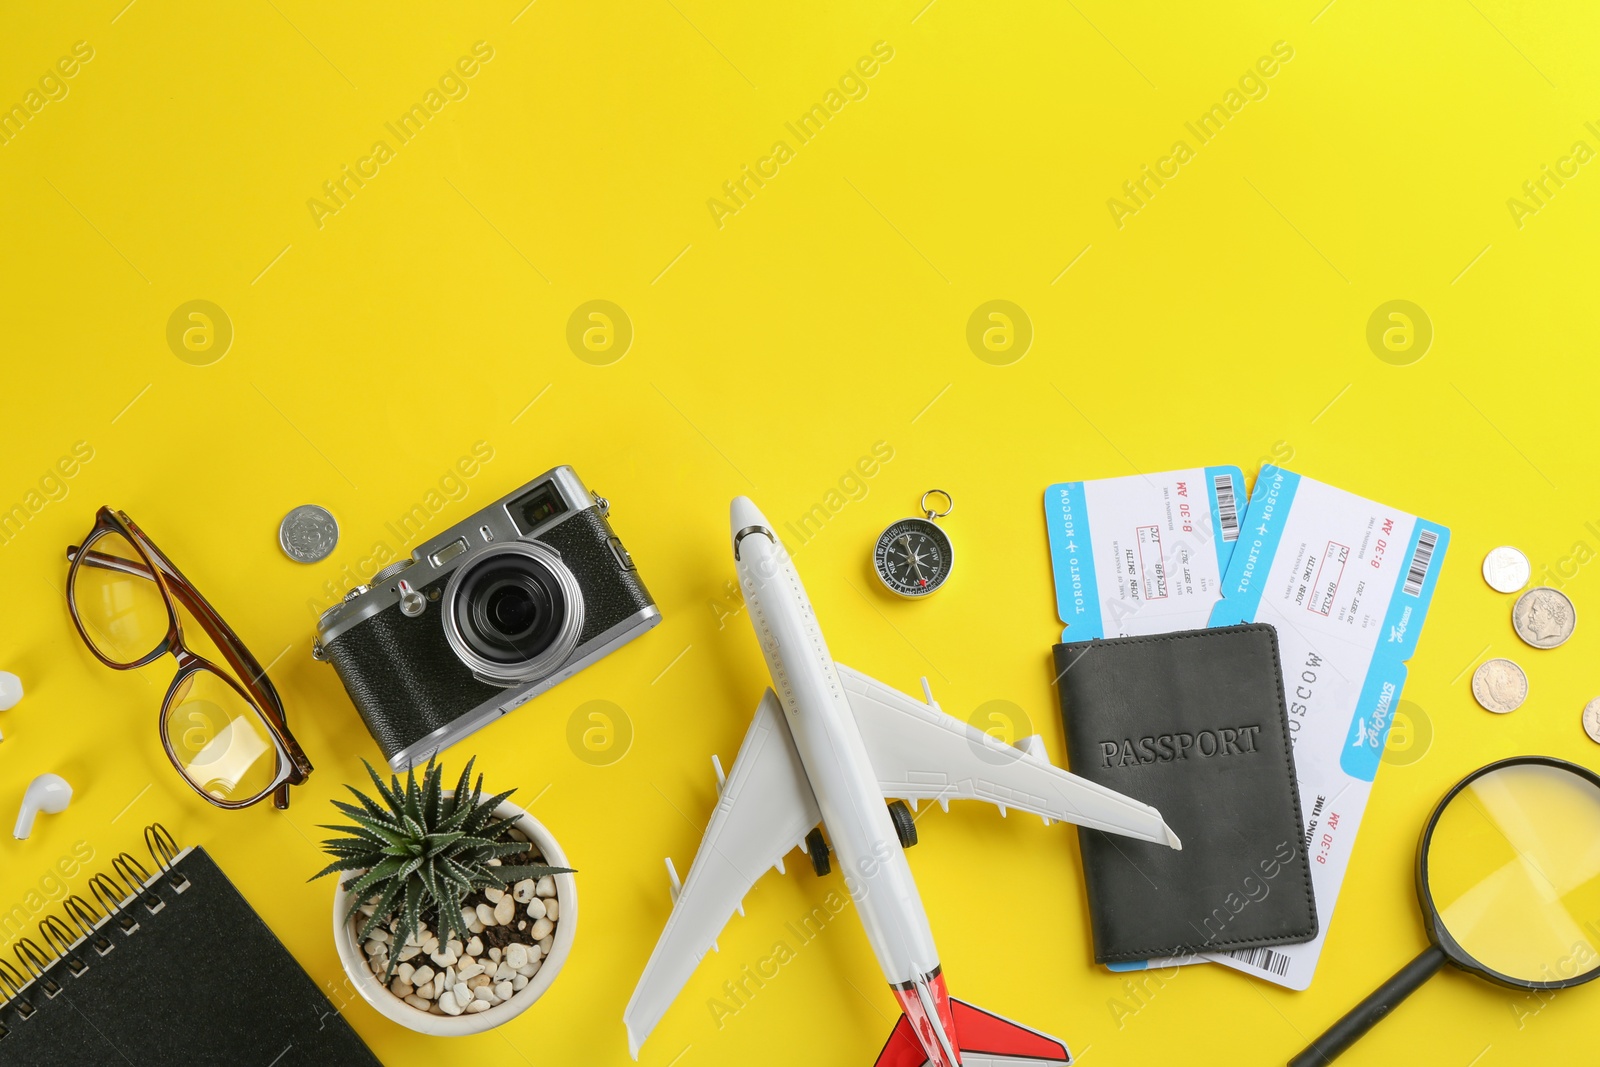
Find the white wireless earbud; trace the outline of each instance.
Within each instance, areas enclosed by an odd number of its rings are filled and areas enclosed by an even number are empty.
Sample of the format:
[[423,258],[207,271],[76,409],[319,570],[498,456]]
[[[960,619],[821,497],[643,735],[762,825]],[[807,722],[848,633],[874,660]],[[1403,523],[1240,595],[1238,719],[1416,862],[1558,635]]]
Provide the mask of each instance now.
[[22,683],[18,676],[9,672],[0,671],[0,711],[8,710],[16,705],[22,699],[24,692]]
[[[22,698],[24,693],[21,681],[16,675],[9,672],[0,671],[0,711],[8,710],[17,704]],[[4,735],[0,732],[0,740],[4,740]]]
[[46,773],[35,778],[26,789],[13,833],[17,840],[27,839],[31,833],[36,815],[40,812],[55,814],[67,809],[74,790],[64,778],[52,773]]

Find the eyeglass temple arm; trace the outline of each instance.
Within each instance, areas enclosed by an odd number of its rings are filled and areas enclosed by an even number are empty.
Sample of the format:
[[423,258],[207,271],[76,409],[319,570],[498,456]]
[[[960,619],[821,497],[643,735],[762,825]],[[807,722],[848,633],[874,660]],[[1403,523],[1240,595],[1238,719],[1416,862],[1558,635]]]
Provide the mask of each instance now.
[[[158,566],[174,580],[169,586],[172,592],[202,624],[246,684],[258,689],[267,702],[266,711],[275,715],[286,724],[286,718],[280,698],[265,671],[249,651],[231,636],[226,626],[204,598],[157,551],[156,558]],[[150,571],[141,561],[124,559],[91,550],[85,555],[84,564],[154,580]],[[75,559],[82,550],[78,545],[68,548],[68,561]]]

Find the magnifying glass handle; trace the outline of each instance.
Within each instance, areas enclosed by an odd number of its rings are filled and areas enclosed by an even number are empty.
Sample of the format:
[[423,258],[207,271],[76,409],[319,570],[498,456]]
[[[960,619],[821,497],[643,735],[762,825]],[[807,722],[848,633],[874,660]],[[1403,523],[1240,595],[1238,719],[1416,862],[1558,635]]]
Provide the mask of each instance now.
[[1331,1027],[1319,1038],[1289,1062],[1289,1067],[1324,1067],[1345,1051],[1421,985],[1435,974],[1446,961],[1445,953],[1435,945],[1431,945]]

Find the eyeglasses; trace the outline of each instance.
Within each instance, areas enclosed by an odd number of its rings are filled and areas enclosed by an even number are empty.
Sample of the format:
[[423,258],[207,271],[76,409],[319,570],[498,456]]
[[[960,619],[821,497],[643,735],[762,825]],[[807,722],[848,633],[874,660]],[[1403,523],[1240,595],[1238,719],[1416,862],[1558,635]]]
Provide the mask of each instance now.
[[[74,624],[89,650],[104,664],[118,670],[138,669],[171,652],[179,667],[161,704],[160,736],[169,759],[191,787],[214,806],[230,809],[245,808],[273,794],[276,808],[288,808],[289,786],[304,783],[313,767],[289,731],[282,702],[263,668],[205,599],[124,512],[101,507],[91,532],[81,545],[68,548],[67,602]],[[221,652],[231,671],[200,656],[185,642],[176,607],[181,603]]]

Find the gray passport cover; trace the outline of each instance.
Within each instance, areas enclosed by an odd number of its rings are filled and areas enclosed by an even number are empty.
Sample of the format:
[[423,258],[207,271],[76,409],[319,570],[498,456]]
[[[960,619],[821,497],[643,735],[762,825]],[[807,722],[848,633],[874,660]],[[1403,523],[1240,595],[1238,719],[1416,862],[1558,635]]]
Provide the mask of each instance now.
[[1110,963],[1203,952],[1223,952],[1307,941],[1318,931],[1283,691],[1276,631],[1264,623],[1159,635],[1105,639],[1056,645],[1055,666],[1071,772],[1157,807],[1184,845],[1181,851],[1095,830],[1078,829],[1097,962]]

